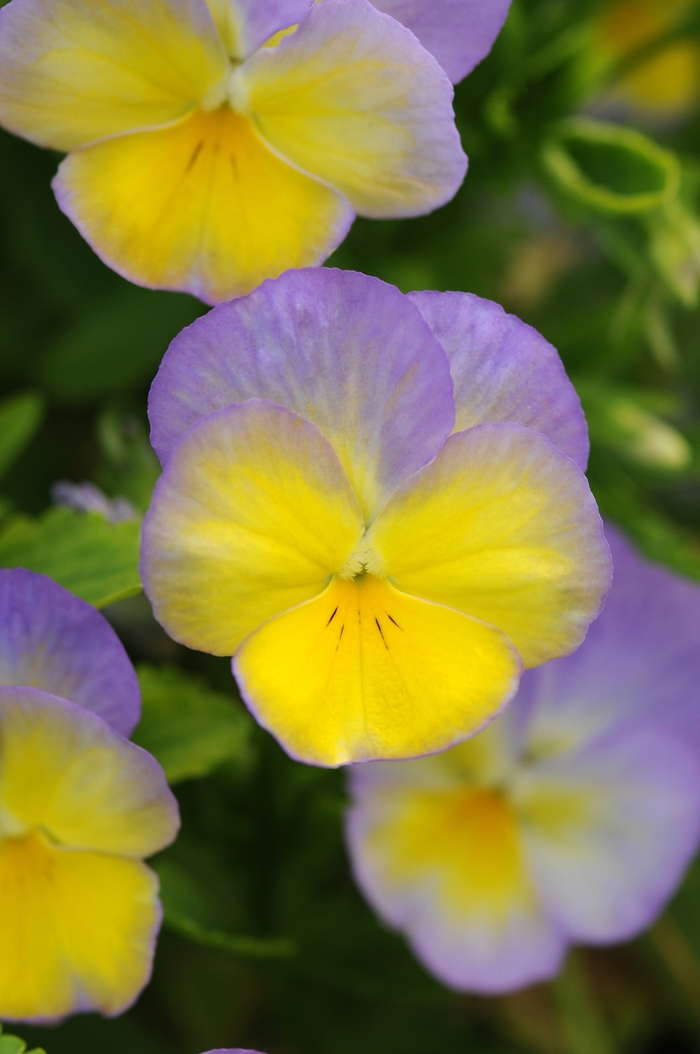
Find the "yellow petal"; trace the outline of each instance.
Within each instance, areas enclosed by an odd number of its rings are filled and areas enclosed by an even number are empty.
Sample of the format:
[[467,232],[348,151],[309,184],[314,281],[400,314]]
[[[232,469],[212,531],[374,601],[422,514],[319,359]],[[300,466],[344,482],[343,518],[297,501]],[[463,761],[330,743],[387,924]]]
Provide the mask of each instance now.
[[144,857],[157,851],[172,841],[178,828],[177,808],[160,767],[152,757],[111,730],[101,719],[78,706],[34,689],[20,687],[0,689],[0,838],[3,833],[18,834],[41,827],[54,841],[71,848],[110,852],[132,857]]
[[21,0],[4,8],[0,14],[0,120],[7,128],[40,144],[65,151],[119,133],[161,125],[179,119],[194,108],[225,77],[228,67],[226,52],[203,0]]
[[134,1000],[149,978],[155,936],[160,920],[156,878],[143,863],[102,854],[68,851],[55,847],[39,834],[0,842],[0,1017],[4,1019],[56,1019],[74,1011],[95,1009],[111,1015],[121,1012]]
[[505,703],[517,686],[519,663],[512,647],[500,632],[455,611],[402,594],[389,583],[366,574],[350,581],[334,578],[323,595],[265,624],[244,643],[234,660],[234,669],[249,706],[263,725],[274,733],[292,755],[308,763],[332,766],[371,759],[408,757],[438,751],[480,729]]
[[366,852],[383,862],[383,882],[389,886],[399,887],[421,881],[430,883],[441,911],[453,916],[486,914],[494,925],[504,925],[513,911],[533,904],[535,899],[528,875],[516,816],[506,798],[498,791],[479,787],[439,790],[389,786],[375,791],[374,815],[382,818],[368,837]]
[[597,509],[582,471],[541,435],[512,423],[480,425],[451,436],[435,460],[399,487],[368,531],[368,543],[383,563],[385,571],[399,589],[450,606],[500,628],[514,642],[526,666],[533,666],[575,649],[598,611],[609,587],[610,559]]
[[315,5],[294,34],[286,36],[276,48],[262,48],[240,68],[241,97],[264,137],[280,154],[343,192],[358,212],[374,218],[419,215],[450,201],[463,180],[467,164],[454,123],[451,84],[435,60],[420,45],[412,33],[362,0],[326,0]]
[[266,401],[253,399],[207,416],[187,433],[175,450],[158,485],[143,531],[142,578],[158,619],[174,638],[196,649],[231,656],[243,639],[270,617],[322,592],[331,574],[341,569],[363,532],[363,520],[355,495],[334,451],[317,427],[294,413]]
[[345,235],[354,214],[341,194],[294,169],[272,153],[259,137],[251,123],[226,107],[207,113],[199,111],[174,127],[116,138],[73,153],[62,163],[55,185],[59,203],[103,260],[128,279],[145,286],[187,291],[213,304],[247,293],[263,281],[288,269],[321,263]]

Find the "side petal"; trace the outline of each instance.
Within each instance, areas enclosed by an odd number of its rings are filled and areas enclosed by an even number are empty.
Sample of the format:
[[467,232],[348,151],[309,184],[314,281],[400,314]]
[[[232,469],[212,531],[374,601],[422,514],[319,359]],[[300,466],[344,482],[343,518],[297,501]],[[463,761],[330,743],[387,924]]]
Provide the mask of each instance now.
[[405,933],[418,959],[444,983],[453,988],[493,994],[512,990],[556,975],[566,947],[561,932],[547,920],[529,875],[515,816],[504,798],[495,791],[471,787],[438,790],[422,787],[416,782],[417,769],[426,762],[415,762],[401,780],[402,763],[395,763],[388,784],[365,771],[376,766],[359,766],[350,772],[351,806],[346,817],[346,838],[355,877],[366,898],[385,922]]
[[161,919],[157,878],[142,862],[96,853],[69,851],[56,846],[37,833],[20,839],[10,838],[0,842],[0,898],[4,907],[0,919],[0,1014],[4,1020],[54,1021],[74,1012],[98,1011],[115,1016],[129,1007],[149,980],[155,942]]
[[234,657],[234,671],[244,698],[257,720],[276,736],[290,756],[307,763],[335,767],[352,762],[386,758],[404,758],[438,751],[476,732],[506,704],[516,688],[520,670],[516,654],[505,637],[495,629],[447,608],[408,596],[369,574],[348,582],[335,577],[322,595],[266,623],[248,638]]
[[521,686],[531,698],[523,733],[527,751],[543,756],[563,747],[581,746],[604,730],[647,716],[669,727],[700,748],[700,708],[698,704],[698,684],[700,680],[700,589],[697,585],[651,563],[638,554],[622,534],[607,524],[606,533],[613,559],[613,585],[601,615],[591,626],[584,643],[576,653],[528,673]]
[[512,315],[506,314],[500,305],[468,293],[424,291],[409,294],[446,352],[455,386],[456,421],[455,430],[461,431],[481,423],[511,421],[548,436],[554,445],[585,470],[589,452],[588,429],[579,398],[566,373],[557,351],[535,330]]
[[597,509],[583,473],[545,437],[513,423],[483,424],[451,436],[435,460],[399,487],[368,531],[368,545],[378,554],[390,579],[400,590],[454,607],[501,629],[513,641],[527,668],[573,650],[580,644],[589,623],[597,616],[610,584],[610,557]]
[[375,218],[413,216],[428,212],[450,201],[463,181],[467,164],[454,122],[451,84],[438,64],[398,22],[375,10],[367,0],[326,0],[314,6],[306,19],[274,49],[261,49],[244,64],[240,74],[249,112],[264,138],[284,157],[343,192],[359,214]]
[[104,617],[91,606],[45,576],[20,569],[0,569],[0,685],[31,686],[76,703],[96,713],[121,734],[128,737],[138,722],[141,710],[140,689],[134,669],[118,637]]
[[44,829],[54,842],[68,848],[118,854],[135,858],[149,856],[172,842],[179,826],[178,809],[160,766],[147,752],[122,738],[97,716],[76,705],[34,688],[0,688],[0,834],[22,834],[35,829]]
[[242,61],[278,33],[302,21],[307,15],[314,0],[206,0],[230,57]]
[[281,161],[262,141],[250,122],[225,107],[208,113],[200,111],[173,127],[111,139],[71,153],[62,163],[53,185],[60,206],[107,265],[128,279],[148,287],[186,291],[212,304],[243,294],[288,268],[320,264],[344,238],[355,215],[343,195]]
[[374,6],[390,15],[411,30],[423,45],[440,63],[453,83],[458,83],[488,54],[505,21],[511,0],[413,0],[372,0]]
[[291,271],[231,304],[222,305],[187,328],[170,344],[148,398],[152,442],[164,464],[178,440],[197,420],[215,410],[256,397],[282,405],[315,423],[334,447],[352,483],[366,519],[370,520],[399,482],[432,459],[452,430],[454,415],[452,384],[445,354],[407,298],[375,277],[331,269],[315,269],[304,272]]
[[529,865],[549,914],[575,942],[609,943],[628,939],[650,924],[670,897],[697,848],[700,831],[700,768],[695,750],[662,728],[651,725],[625,729],[597,740],[579,753],[538,765],[522,776],[514,791],[528,852]]
[[186,115],[227,75],[227,56],[204,0],[14,0],[0,10],[0,122],[10,130],[38,144],[64,151],[119,133],[166,124]]
[[287,410],[259,399],[207,416],[182,439],[159,482],[143,528],[142,577],[156,616],[171,636],[191,647],[221,655],[232,655],[243,639],[268,618],[322,592],[333,572],[341,570],[362,534],[363,522],[355,496],[334,451],[315,426]]

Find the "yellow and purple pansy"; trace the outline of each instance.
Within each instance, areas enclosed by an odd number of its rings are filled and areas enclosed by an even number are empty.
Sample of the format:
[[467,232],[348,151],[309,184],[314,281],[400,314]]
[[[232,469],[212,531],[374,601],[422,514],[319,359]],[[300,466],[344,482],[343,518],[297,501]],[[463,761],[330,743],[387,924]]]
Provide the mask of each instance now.
[[248,707],[293,756],[308,763],[336,766],[353,761],[416,756],[443,749],[481,729],[513,697],[523,666],[534,666],[578,647],[609,586],[609,555],[598,513],[583,473],[589,447],[584,416],[556,352],[540,335],[493,303],[462,293],[404,295],[377,279],[350,272],[322,269],[290,272],[199,320],[175,339],[164,359],[149,396],[153,443],[165,468],[143,527],[142,578],[158,619],[174,639],[199,650],[233,657],[233,669]]
[[450,78],[427,48],[432,49],[454,79],[459,79],[487,53],[507,14],[508,0],[387,0],[374,6],[364,0],[68,0],[13,0],[0,10],[0,124],[42,146],[68,152],[53,185],[60,205],[105,262],[130,280],[146,286],[188,291],[210,303],[223,302],[290,268],[320,264],[344,238],[356,214],[377,218],[416,216],[450,201],[464,178],[467,163],[455,128]]
[[555,976],[571,943],[606,944],[627,940],[650,925],[673,892],[700,841],[700,589],[639,558],[619,534],[610,532],[616,578],[605,608],[577,653],[525,673],[518,695],[506,713],[475,738],[431,759],[357,766],[350,771],[351,806],[347,818],[347,840],[355,875],[369,902],[389,925],[404,932],[420,961],[450,987],[487,993],[503,992]]
[[142,860],[173,841],[179,824],[177,806],[156,759],[126,739],[140,717],[140,694],[134,670],[114,631],[97,611],[46,577],[20,569],[0,571],[0,922],[0,1019],[51,1022],[74,1012],[98,1010],[107,1015],[119,1014],[134,1001],[150,977],[155,941],[161,920],[157,878]]

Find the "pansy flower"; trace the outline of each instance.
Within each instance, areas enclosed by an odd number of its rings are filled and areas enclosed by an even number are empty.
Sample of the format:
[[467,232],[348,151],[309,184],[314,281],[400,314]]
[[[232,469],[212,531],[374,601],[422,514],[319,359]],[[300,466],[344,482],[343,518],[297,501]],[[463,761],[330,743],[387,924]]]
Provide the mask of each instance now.
[[0,902],[0,1019],[50,1021],[78,1011],[98,1010],[109,1015],[120,1013],[133,1002],[149,979],[156,935],[161,921],[157,878],[142,861],[174,840],[178,825],[178,809],[159,765],[150,755],[126,739],[139,718],[140,698],[135,673],[113,630],[97,611],[44,576],[20,569],[0,571]]
[[373,7],[367,0],[121,0],[14,0],[0,10],[0,123],[38,145],[68,152],[53,183],[60,206],[106,263],[128,279],[146,286],[187,291],[211,303],[229,300],[288,268],[320,264],[344,238],[356,213],[376,219],[424,214],[450,200],[464,179],[466,163],[454,122],[451,81],[417,36],[432,48],[457,80],[487,53],[507,13],[508,0],[388,0]]
[[157,617],[173,638],[193,648],[234,657],[234,671],[248,707],[294,758],[331,767],[352,761],[413,756],[437,751],[477,731],[504,706],[516,689],[521,670],[576,648],[608,587],[609,557],[599,517],[581,468],[589,448],[581,407],[554,349],[532,330],[491,303],[465,293],[405,295],[376,279],[354,273],[324,269],[290,272],[195,322],[171,344],[149,396],[152,441],[165,467],[143,528],[142,578]]
[[512,707],[482,734],[434,758],[355,767],[350,774],[352,804],[347,817],[347,839],[355,875],[368,900],[389,925],[404,932],[420,961],[449,986],[488,993],[502,992],[555,976],[570,943],[606,944],[630,939],[652,922],[674,890],[700,839],[700,698],[700,589],[639,558],[619,535],[610,533],[616,577],[606,606],[577,653],[526,673]]

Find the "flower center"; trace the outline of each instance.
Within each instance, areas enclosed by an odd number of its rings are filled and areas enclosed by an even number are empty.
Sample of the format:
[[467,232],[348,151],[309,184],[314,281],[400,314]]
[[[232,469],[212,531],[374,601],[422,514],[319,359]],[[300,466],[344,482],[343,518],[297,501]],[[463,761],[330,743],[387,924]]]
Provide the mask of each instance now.
[[345,580],[349,580],[364,574],[370,574],[381,580],[387,576],[383,560],[369,544],[365,535],[359,542],[340,572],[339,577]]
[[207,94],[201,102],[201,109],[207,113],[226,105],[242,116],[250,116],[250,110],[248,94],[241,72],[241,63],[231,59],[230,67],[225,77],[213,88]]

